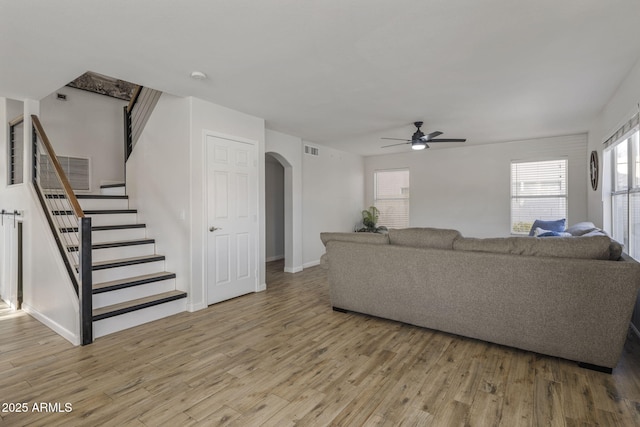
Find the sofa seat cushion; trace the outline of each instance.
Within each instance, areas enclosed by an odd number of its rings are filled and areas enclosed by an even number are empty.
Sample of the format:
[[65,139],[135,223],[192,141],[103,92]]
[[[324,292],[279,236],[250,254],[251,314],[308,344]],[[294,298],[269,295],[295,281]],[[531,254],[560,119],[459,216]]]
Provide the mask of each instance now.
[[581,238],[567,237],[547,238],[525,237],[490,238],[458,238],[454,243],[454,250],[488,252],[517,255],[549,257],[610,260],[610,247],[611,239],[606,236],[579,237]]
[[462,236],[458,230],[431,228],[406,228],[404,229],[389,229],[389,243],[394,245],[414,247],[425,248],[444,249],[453,250],[454,241]]
[[342,241],[359,243],[378,244],[389,244],[389,237],[385,234],[362,232],[321,232],[320,236],[322,243],[326,247],[328,241]]

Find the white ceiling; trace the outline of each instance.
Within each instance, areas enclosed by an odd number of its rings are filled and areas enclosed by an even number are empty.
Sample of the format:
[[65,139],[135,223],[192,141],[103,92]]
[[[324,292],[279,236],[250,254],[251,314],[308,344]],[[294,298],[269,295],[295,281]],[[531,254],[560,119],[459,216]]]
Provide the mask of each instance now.
[[[28,1],[0,0],[0,97],[40,99],[89,70],[183,96],[191,95],[265,119],[269,128],[340,149],[366,155],[407,150],[409,146],[380,150],[382,136],[408,138],[414,132],[413,121],[425,120],[424,133],[441,130],[444,138],[468,137],[468,143],[483,143],[585,132],[640,56],[640,0],[482,0],[161,0],[66,0]],[[188,77],[194,69],[206,73],[210,78],[199,82]]]

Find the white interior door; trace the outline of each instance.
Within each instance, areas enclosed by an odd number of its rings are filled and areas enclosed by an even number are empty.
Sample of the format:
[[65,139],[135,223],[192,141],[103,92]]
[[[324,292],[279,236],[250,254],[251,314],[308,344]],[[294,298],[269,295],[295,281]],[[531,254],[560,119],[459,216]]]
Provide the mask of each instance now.
[[256,144],[207,135],[206,140],[207,184],[207,217],[208,221],[207,238],[207,303],[211,304],[249,293],[257,291],[257,240],[258,234],[257,219],[258,201],[257,168],[257,148]]

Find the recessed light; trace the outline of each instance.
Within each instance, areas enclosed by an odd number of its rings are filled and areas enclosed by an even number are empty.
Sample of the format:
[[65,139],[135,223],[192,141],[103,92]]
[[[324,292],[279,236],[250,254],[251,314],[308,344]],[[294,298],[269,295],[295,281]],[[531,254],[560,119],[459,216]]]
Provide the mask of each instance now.
[[191,78],[198,80],[203,80],[207,79],[207,75],[205,73],[198,71],[193,71],[190,76],[191,76]]

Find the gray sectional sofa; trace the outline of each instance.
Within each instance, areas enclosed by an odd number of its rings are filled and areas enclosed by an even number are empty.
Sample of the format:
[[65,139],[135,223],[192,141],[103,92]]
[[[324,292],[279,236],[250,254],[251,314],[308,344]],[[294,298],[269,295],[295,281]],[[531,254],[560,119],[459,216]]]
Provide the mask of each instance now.
[[455,230],[427,228],[390,230],[388,234],[354,233],[322,233],[321,238],[327,249],[321,263],[327,269],[332,304],[335,310],[358,312],[580,362],[585,366],[610,372],[616,366],[623,347],[640,285],[640,264],[622,254],[620,246],[604,235],[580,237],[515,237],[488,239],[464,238]]

